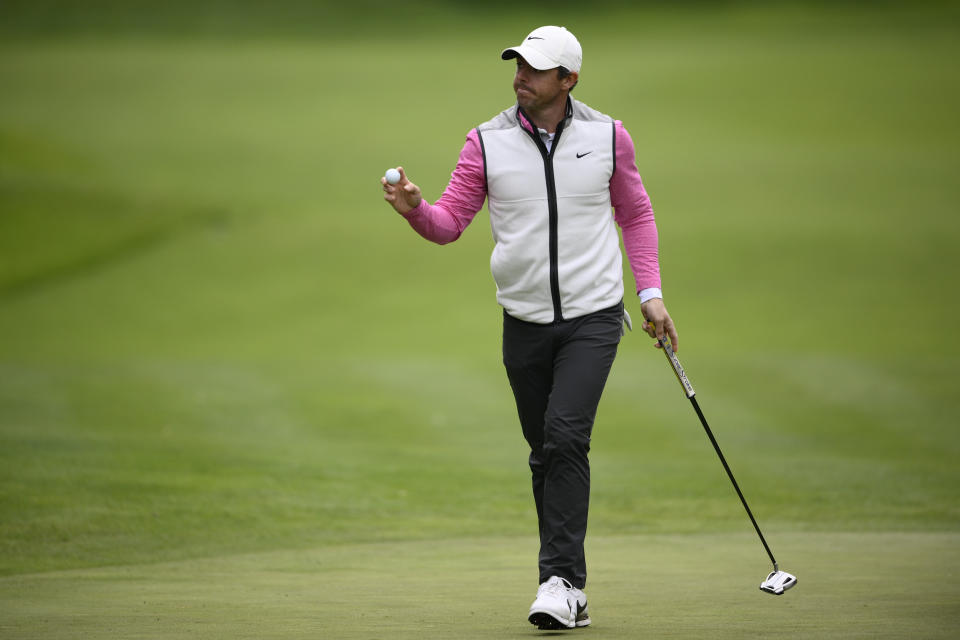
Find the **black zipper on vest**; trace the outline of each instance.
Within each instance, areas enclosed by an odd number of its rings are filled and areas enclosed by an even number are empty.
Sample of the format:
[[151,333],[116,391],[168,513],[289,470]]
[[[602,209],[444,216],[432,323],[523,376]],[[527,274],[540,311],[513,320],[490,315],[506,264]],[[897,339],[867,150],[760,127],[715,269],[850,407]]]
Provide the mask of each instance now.
[[[567,118],[571,110],[568,101],[566,117],[557,125],[550,151],[548,151],[538,132],[529,130],[521,125],[522,129],[531,137],[539,150],[543,159],[547,193],[548,206],[549,238],[550,281],[550,287],[554,313],[554,323],[563,321],[559,281],[558,234],[558,207],[555,178],[553,164],[553,155],[556,150]],[[518,106],[518,112],[523,114],[524,118],[535,128],[537,127]]]

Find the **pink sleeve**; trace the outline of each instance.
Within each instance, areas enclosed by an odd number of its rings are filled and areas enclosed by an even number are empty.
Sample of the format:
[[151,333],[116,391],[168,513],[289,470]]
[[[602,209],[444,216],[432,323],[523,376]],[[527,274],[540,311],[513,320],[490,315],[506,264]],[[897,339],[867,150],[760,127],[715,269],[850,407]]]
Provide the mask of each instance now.
[[635,163],[635,149],[631,137],[620,121],[615,121],[615,169],[610,181],[611,202],[615,211],[615,220],[622,230],[624,246],[635,280],[638,292],[648,288],[661,288],[658,254],[658,237],[653,210]]
[[418,206],[403,215],[413,229],[423,237],[438,244],[447,244],[459,238],[463,231],[482,207],[486,196],[486,186],[482,152],[478,135],[475,129],[469,132],[450,180],[441,198],[433,206],[423,198]]

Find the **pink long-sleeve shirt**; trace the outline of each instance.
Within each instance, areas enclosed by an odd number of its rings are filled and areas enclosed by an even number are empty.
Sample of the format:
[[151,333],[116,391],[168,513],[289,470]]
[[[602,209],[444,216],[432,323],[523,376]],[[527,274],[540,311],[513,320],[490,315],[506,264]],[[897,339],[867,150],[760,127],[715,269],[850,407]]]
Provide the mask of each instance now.
[[[658,255],[658,237],[653,210],[635,163],[635,149],[631,137],[620,121],[615,121],[615,169],[610,180],[610,194],[616,223],[621,227],[624,246],[641,301],[651,297],[660,297],[661,284]],[[404,216],[414,230],[425,238],[439,244],[445,244],[457,240],[483,205],[487,195],[482,152],[476,129],[472,129],[468,134],[450,181],[440,199],[433,206],[424,199]],[[534,131],[530,123],[523,119],[523,125]]]

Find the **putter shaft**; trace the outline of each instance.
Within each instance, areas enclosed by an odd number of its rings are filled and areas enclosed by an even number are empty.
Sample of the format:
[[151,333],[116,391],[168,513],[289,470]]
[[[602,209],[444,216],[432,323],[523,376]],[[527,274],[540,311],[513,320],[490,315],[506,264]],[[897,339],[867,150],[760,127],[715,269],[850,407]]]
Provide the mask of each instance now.
[[695,392],[672,348],[669,338],[657,339],[673,369],[683,389],[685,394],[690,401],[732,484],[772,563],[775,571],[779,571],[778,564],[757,523],[737,482],[695,397]]

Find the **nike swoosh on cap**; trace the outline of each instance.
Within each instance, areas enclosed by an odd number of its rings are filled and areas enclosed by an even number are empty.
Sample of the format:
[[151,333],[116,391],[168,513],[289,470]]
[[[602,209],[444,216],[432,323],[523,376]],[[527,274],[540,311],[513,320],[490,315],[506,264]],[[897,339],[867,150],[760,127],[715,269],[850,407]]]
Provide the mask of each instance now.
[[536,39],[544,40],[546,38],[538,37],[530,36],[532,37],[528,37],[527,40],[531,40]]

